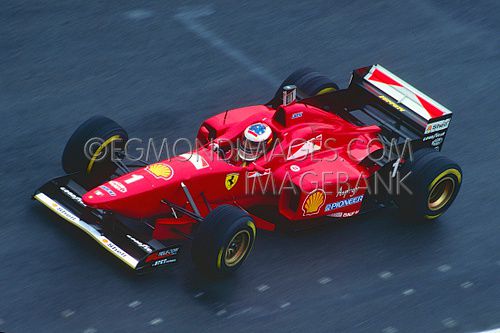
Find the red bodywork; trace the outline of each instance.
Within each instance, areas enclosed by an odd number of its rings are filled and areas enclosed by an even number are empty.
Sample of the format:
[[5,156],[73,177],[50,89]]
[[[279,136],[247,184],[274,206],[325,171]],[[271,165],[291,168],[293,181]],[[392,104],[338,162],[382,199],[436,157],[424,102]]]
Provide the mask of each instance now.
[[[377,166],[364,166],[359,163],[370,153],[383,147],[377,139],[380,130],[378,126],[356,126],[334,114],[306,104],[297,102],[287,106],[281,106],[276,109],[262,105],[234,109],[209,118],[201,125],[197,138],[202,145],[192,153],[185,154],[138,169],[108,182],[86,193],[82,200],[91,207],[109,210],[131,218],[141,219],[157,217],[153,236],[157,239],[178,238],[178,234],[171,232],[172,227],[189,234],[195,221],[185,216],[174,216],[170,207],[160,201],[165,199],[192,210],[181,186],[181,182],[187,186],[203,216],[207,214],[207,208],[202,198],[201,192],[212,206],[228,203],[247,209],[258,206],[278,207],[279,213],[292,222],[322,216],[347,217],[359,213],[365,191],[366,179],[376,171]],[[223,147],[231,142],[235,145],[246,127],[257,122],[264,122],[272,128],[274,143],[265,155],[252,163],[244,165],[223,160],[211,149],[210,140],[217,142]],[[275,229],[273,224],[256,217],[256,226],[269,230]]]

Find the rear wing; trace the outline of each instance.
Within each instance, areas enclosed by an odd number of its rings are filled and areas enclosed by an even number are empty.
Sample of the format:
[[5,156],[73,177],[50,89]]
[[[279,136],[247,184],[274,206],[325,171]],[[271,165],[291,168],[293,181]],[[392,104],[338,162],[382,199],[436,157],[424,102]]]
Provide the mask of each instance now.
[[[422,146],[428,146],[440,150],[444,141],[445,136],[451,120],[452,112],[444,106],[411,85],[380,65],[375,65],[354,70],[349,89],[361,88],[364,92],[375,96],[378,100],[378,110],[382,112],[385,116],[396,120],[396,125],[404,126],[420,138]],[[410,135],[407,139],[412,139]]]
[[379,64],[354,70],[348,88],[320,96],[316,96],[302,101],[332,111],[359,126],[376,125],[382,128],[382,135],[389,141],[394,139],[399,143],[409,140],[419,148],[428,147],[441,150],[452,116],[452,112],[444,106],[400,78]]

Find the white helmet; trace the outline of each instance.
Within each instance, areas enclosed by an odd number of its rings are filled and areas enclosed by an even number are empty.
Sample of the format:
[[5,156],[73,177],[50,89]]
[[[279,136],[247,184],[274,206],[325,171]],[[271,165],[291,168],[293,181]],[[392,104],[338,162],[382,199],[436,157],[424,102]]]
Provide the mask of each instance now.
[[267,125],[263,123],[256,123],[247,127],[244,132],[242,139],[239,144],[238,150],[238,154],[239,158],[245,161],[254,161],[261,156],[272,139],[272,132],[271,128]]

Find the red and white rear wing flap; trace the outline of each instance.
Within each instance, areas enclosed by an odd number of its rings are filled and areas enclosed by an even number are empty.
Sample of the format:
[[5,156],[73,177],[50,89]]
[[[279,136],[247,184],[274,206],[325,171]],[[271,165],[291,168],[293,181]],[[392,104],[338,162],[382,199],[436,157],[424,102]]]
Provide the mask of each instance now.
[[368,67],[362,68],[355,70],[355,75],[359,77],[358,82],[367,91],[378,98],[379,104],[392,111],[395,118],[403,118],[412,123],[424,143],[440,149],[442,143],[451,120],[452,112],[447,108],[411,85],[400,78],[379,64]]
[[412,111],[428,122],[434,119],[442,118],[452,113],[450,110],[401,79],[380,65],[374,65],[364,77],[364,79],[392,98],[399,104],[405,106]]

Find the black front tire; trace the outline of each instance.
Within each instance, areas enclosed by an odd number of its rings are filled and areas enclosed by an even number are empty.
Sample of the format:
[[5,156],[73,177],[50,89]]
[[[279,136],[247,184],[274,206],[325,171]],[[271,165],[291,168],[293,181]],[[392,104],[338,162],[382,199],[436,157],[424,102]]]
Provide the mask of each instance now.
[[123,128],[114,121],[104,116],[94,116],[86,121],[77,128],[68,141],[65,147],[62,157],[62,167],[66,173],[76,173],[85,183],[94,185],[101,182],[111,176],[116,170],[117,166],[112,160],[112,152],[122,151],[128,139],[128,134]]
[[432,149],[422,149],[417,151],[413,155],[413,159],[406,162],[401,168],[401,174],[409,176],[403,181],[413,193],[409,193],[403,189],[401,193],[395,195],[394,199],[403,214],[407,217],[416,220],[434,220],[446,212],[455,199],[459,192],[462,180],[462,170],[458,164],[443,155],[439,152]]
[[221,205],[210,212],[203,221],[199,224],[194,236],[192,243],[192,255],[193,261],[196,267],[205,274],[211,276],[223,276],[231,273],[237,270],[241,266],[248,256],[253,246],[256,235],[256,230],[254,222],[250,216],[243,210],[234,206],[228,205]]

